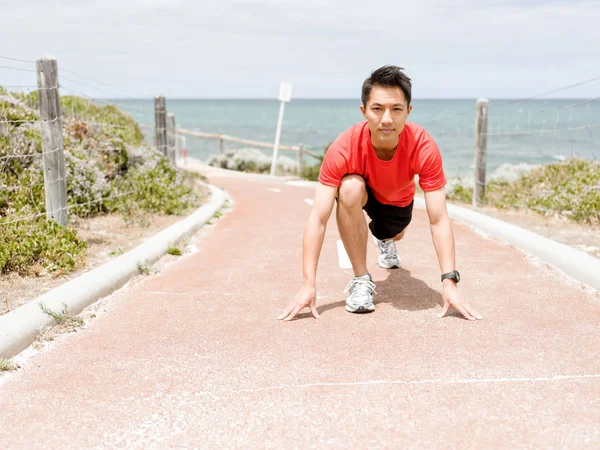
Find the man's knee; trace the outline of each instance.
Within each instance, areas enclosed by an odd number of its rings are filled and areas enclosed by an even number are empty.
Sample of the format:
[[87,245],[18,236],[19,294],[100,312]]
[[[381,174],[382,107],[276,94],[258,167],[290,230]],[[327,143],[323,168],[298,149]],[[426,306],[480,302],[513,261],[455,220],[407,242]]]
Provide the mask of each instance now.
[[338,202],[345,206],[364,206],[367,200],[366,183],[362,177],[358,175],[348,175],[343,178],[338,190],[337,196],[338,198]]

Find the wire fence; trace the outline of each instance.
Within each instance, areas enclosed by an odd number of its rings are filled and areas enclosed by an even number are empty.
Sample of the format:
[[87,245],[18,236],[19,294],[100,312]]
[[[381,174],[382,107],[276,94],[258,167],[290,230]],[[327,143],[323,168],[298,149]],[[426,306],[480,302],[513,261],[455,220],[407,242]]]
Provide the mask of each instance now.
[[[30,176],[24,184],[21,169],[25,169],[25,175],[33,175],[36,167],[42,175],[43,157],[59,151],[57,148],[51,149],[42,149],[39,140],[33,139],[41,130],[39,114],[31,93],[36,89],[35,64],[24,60],[10,59],[13,65],[0,64],[0,74],[10,71],[23,73],[19,76],[23,83],[18,89],[26,95],[19,97],[11,96],[7,90],[13,86],[6,86],[0,94],[0,137],[2,144],[0,148],[0,226],[33,219],[45,215],[45,204],[40,194],[44,192],[44,182],[43,177]],[[19,214],[13,213],[17,197],[23,204]],[[16,184],[16,179],[21,174],[21,182]]]
[[[526,99],[506,101],[491,99],[488,104],[487,127],[487,166],[490,176],[502,175],[527,165],[540,165],[575,157],[594,160],[599,158],[600,100],[595,96],[588,99],[570,100],[545,99],[537,95]],[[242,101],[238,102],[220,101],[170,101],[176,110],[183,111],[181,125],[184,129],[213,137],[187,136],[188,154],[204,161],[213,155],[253,145],[217,139],[220,134],[233,134],[249,140],[268,141],[274,131],[276,101],[271,102],[269,112],[262,102]],[[417,100],[409,120],[424,126],[437,142],[442,152],[447,175],[451,177],[472,177],[474,172],[476,135],[475,126],[475,100]],[[322,155],[324,147],[336,138],[342,130],[356,121],[362,120],[355,102],[349,101],[345,103],[332,101],[325,104],[306,100],[291,103],[284,127],[285,139],[292,147],[303,145],[303,149]],[[149,126],[150,111],[132,113]],[[297,153],[293,151],[282,151],[281,155],[296,159]],[[303,163],[310,165],[318,163],[314,158],[306,157]],[[270,150],[264,147],[263,152],[269,156]],[[265,111],[273,115],[264,119]],[[563,89],[562,94],[569,94],[569,89]]]
[[[132,196],[137,188],[133,183],[120,183],[132,162],[141,163],[145,157],[144,151],[145,137],[134,119],[115,105],[87,95],[80,90],[79,85],[93,86],[87,81],[102,84],[87,78],[85,83],[76,79],[79,75],[73,72],[71,77],[60,76],[60,85],[38,85],[37,74],[41,71],[36,62],[4,57],[0,58],[11,61],[11,65],[0,64],[0,82],[5,71],[22,73],[17,84],[0,85],[0,197],[0,227],[33,221],[45,216],[65,225],[67,216],[73,221],[107,211],[111,204]],[[53,108],[46,103],[60,93],[59,104],[52,119],[44,118],[44,108]],[[40,80],[47,79],[52,74],[46,73]],[[63,83],[64,78],[69,84]]]
[[[567,94],[574,88],[599,82],[600,78],[594,78],[586,81],[565,86],[521,99],[509,100],[490,100],[487,107],[486,121],[487,129],[484,133],[486,140],[486,162],[490,178],[503,178],[514,179],[527,168],[575,158],[600,160],[600,97],[569,99],[548,99],[542,97],[558,92]],[[473,178],[475,169],[475,151],[477,136],[474,104],[461,103],[461,110],[446,110],[422,122],[438,143],[444,155],[444,164],[450,177]]]
[[[91,90],[101,96],[136,97],[135,93],[67,69],[61,69],[60,86],[41,86],[36,82],[37,62],[0,56],[0,82],[4,73],[18,74],[18,82],[2,86],[7,90],[17,90],[18,94],[3,93],[3,106],[0,112],[0,131],[5,143],[0,154],[0,171],[3,185],[21,169],[30,179],[16,194],[11,186],[0,191],[0,225],[33,219],[48,214],[42,192],[60,183],[68,184],[69,198],[58,200],[64,203],[55,212],[76,211],[78,215],[91,215],[108,202],[133,194],[131,190],[122,192],[103,190],[102,183],[72,179],[70,169],[78,160],[77,155],[86,150],[81,144],[81,136],[96,136],[94,150],[101,155],[101,170],[108,181],[122,176],[127,167],[119,162],[124,157],[123,142],[142,136],[148,145],[155,147],[174,161],[202,148],[202,154],[222,155],[248,147],[260,149],[268,157],[274,145],[254,138],[251,133],[243,138],[228,135],[217,129],[200,129],[184,114],[183,127],[164,109],[163,125],[157,125],[157,111],[146,101],[111,101],[88,95]],[[491,101],[487,104],[484,130],[477,128],[475,105],[468,101],[449,103],[443,111],[438,104],[415,101],[425,113],[414,120],[423,125],[437,141],[443,153],[447,176],[473,179],[473,183],[485,185],[487,179],[518,176],[520,168],[560,161],[573,157],[597,160],[600,156],[600,96],[574,100],[561,100],[545,98],[559,92],[564,95],[599,81],[598,77],[544,91],[521,99]],[[39,97],[43,92],[60,89],[63,116],[60,120],[64,133],[66,172],[46,180],[34,176],[44,165],[44,160],[60,150],[55,147],[43,147],[40,137],[42,126],[39,111]],[[316,164],[323,151],[299,142],[294,145],[280,147],[281,155],[295,161],[300,170],[304,164]],[[13,198],[30,199],[27,213],[17,217],[10,213]],[[476,173],[481,171],[475,151],[479,141],[484,142],[482,150],[485,154],[483,173],[489,172],[487,178],[477,179]],[[45,126],[59,119],[44,120]],[[332,141],[336,136],[332,134],[323,140]],[[89,197],[77,195],[85,191]]]
[[[101,102],[67,86],[61,84],[61,96],[65,102],[64,108],[68,114],[64,124],[65,130],[72,139],[79,140],[86,137],[101,158],[100,172],[95,173],[98,180],[103,176],[106,181],[124,177],[128,169],[130,156],[126,146],[136,134],[136,126],[134,122],[124,122],[122,114],[113,106],[106,104],[109,108],[98,108]],[[129,185],[127,190],[106,190],[103,183],[99,183],[91,194],[82,197],[93,197],[87,201],[77,200],[67,208],[77,208],[79,216],[91,216],[109,202],[136,194],[136,184]],[[73,150],[72,154],[76,157],[78,151],[85,151],[90,149],[80,147]],[[73,193],[77,195],[77,190],[73,188]],[[86,104],[82,107],[81,98]]]

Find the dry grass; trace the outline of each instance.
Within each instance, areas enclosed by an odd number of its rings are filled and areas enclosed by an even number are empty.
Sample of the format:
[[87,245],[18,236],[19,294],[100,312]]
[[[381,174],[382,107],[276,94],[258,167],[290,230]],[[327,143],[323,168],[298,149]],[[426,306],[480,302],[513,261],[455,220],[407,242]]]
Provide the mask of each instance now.
[[11,360],[1,359],[0,360],[0,372],[13,371],[17,369],[17,367]]

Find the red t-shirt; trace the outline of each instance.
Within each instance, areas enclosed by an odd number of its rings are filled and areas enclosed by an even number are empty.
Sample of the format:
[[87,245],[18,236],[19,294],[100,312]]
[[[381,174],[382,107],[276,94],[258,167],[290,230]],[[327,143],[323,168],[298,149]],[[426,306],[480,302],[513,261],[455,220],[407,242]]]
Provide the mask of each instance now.
[[381,160],[376,156],[372,143],[368,123],[364,121],[356,124],[345,131],[333,142],[326,152],[320,171],[318,181],[327,186],[338,187],[343,177],[349,174],[361,175],[379,202],[403,207],[410,204],[415,194],[414,176],[419,174],[419,184],[423,191],[433,191],[444,187],[446,183],[441,154],[437,145],[430,135],[419,125],[407,122],[399,137],[399,143],[393,158],[388,161]]

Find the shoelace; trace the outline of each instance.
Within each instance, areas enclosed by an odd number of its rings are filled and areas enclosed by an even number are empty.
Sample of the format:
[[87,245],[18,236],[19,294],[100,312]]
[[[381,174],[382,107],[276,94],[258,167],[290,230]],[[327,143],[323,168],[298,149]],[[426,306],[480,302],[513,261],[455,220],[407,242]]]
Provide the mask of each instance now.
[[384,253],[386,258],[394,258],[397,256],[397,252],[394,241],[392,240],[388,240],[390,241],[381,241],[382,244],[380,249],[382,253]]
[[344,290],[344,292],[352,291],[353,294],[364,295],[376,293],[375,289],[375,285],[372,281],[361,279],[355,278],[352,279]]

